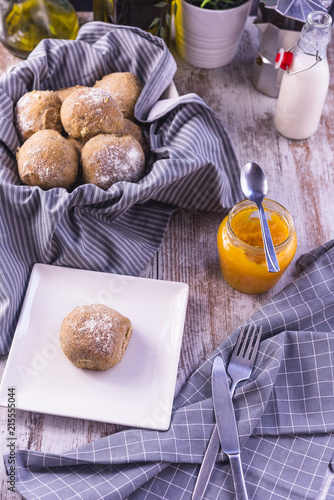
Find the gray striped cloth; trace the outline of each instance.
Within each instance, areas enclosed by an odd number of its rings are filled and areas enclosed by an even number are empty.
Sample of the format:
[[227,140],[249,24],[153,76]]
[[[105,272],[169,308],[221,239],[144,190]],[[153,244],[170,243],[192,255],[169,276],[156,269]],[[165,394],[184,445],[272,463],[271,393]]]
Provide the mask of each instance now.
[[[76,41],[44,40],[28,58],[0,79],[0,301],[0,355],[8,352],[33,263],[41,263],[131,275],[138,275],[145,269],[161,243],[172,212],[178,208],[208,211],[224,211],[241,199],[239,184],[239,167],[234,148],[222,121],[197,95],[191,94],[172,100],[158,100],[172,82],[177,65],[163,41],[139,29],[99,23],[89,23],[82,27]],[[24,93],[34,89],[53,90],[78,84],[90,86],[104,75],[116,71],[129,71],[135,73],[145,85],[136,105],[135,115],[150,143],[152,154],[147,164],[144,178],[138,183],[119,182],[106,191],[92,185],[80,185],[70,192],[63,189],[42,190],[36,187],[23,186],[19,180],[15,155],[19,143],[14,124],[13,111],[15,104]]]
[[[299,259],[300,276],[279,293],[247,322],[263,328],[262,339],[253,372],[250,379],[236,389],[234,404],[242,450],[241,454],[247,489],[252,500],[310,500],[316,498],[329,465],[334,466],[334,335],[334,240]],[[211,393],[211,370],[214,357],[219,354],[227,364],[240,329],[232,333],[190,378],[175,399],[170,429],[164,432],[140,429],[128,429],[59,455],[27,450],[16,451],[16,488],[26,500],[67,500],[71,499],[92,500],[190,500],[202,459],[215,423]],[[220,452],[205,495],[206,500],[233,500],[235,496],[229,463],[226,456]],[[334,498],[333,485],[326,498]]]

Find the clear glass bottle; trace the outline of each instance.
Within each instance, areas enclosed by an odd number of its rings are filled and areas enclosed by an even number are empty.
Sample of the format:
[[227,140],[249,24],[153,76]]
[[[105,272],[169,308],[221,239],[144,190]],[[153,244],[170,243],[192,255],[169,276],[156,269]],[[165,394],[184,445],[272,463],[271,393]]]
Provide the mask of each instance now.
[[263,204],[271,233],[280,269],[279,273],[272,273],[268,271],[265,255],[258,211],[256,205],[248,200],[243,201],[234,206],[222,222],[218,230],[217,239],[218,251],[221,271],[226,281],[234,288],[242,293],[253,294],[263,293],[271,288],[276,284],[291,262],[295,254],[297,246],[297,238],[292,218],[288,211],[281,204],[269,199],[265,199]]
[[331,34],[332,17],[327,13],[320,11],[310,12],[302,30],[300,38],[292,54],[292,62],[284,73],[278,98],[274,124],[280,134],[288,138],[298,140],[306,139],[315,133],[319,124],[329,85],[329,70],[326,53]]
[[120,25],[126,25],[140,28],[164,39],[168,45],[170,41],[171,31],[171,18],[172,0],[158,1],[160,0],[93,0],[94,20],[110,22]]
[[72,5],[66,0],[0,0],[0,40],[2,44],[18,57],[26,58],[42,39],[49,38],[56,38],[75,39],[78,33],[79,25],[77,15]]

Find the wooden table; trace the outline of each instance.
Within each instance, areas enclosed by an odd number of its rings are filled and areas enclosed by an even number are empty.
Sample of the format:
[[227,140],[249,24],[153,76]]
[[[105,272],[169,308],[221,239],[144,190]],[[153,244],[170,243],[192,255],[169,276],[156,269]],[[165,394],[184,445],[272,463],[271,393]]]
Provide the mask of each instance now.
[[[225,284],[220,272],[216,246],[217,229],[222,219],[222,214],[179,212],[174,214],[160,249],[144,274],[149,277],[188,283],[190,288],[188,308],[178,372],[177,387],[181,386],[190,375],[221,342],[240,324],[294,278],[295,262],[300,255],[333,238],[334,142],[333,138],[334,122],[334,84],[332,79],[320,126],[316,134],[306,141],[296,142],[290,141],[278,135],[273,126],[273,116],[277,101],[260,93],[250,83],[251,67],[258,49],[258,33],[250,18],[236,57],[228,66],[213,70],[204,70],[187,65],[177,56],[172,48],[178,67],[174,80],[179,94],[197,93],[224,121],[235,146],[241,166],[249,161],[256,161],[265,170],[269,183],[269,197],[276,200],[289,210],[294,220],[298,237],[298,249],[293,263],[276,287],[267,293],[257,296],[242,295]],[[28,412],[18,410],[16,415],[17,447],[56,453],[71,449],[119,430],[117,426],[89,421]],[[0,496],[2,500],[23,498],[7,491],[6,477],[2,460],[0,462]],[[0,73],[19,61],[0,46]],[[7,410],[1,407],[0,418],[2,432],[1,453],[5,453]],[[334,41],[331,41],[328,52],[330,66],[334,69]],[[322,499],[331,480],[329,473],[324,482]],[[3,356],[0,365],[3,371],[7,358]]]

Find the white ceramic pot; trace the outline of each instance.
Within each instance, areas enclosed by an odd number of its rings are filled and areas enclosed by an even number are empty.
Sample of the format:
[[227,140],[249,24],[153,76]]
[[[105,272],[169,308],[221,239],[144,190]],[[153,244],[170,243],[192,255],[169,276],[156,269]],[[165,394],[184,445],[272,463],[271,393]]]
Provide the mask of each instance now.
[[176,49],[181,58],[191,65],[203,68],[217,68],[225,65],[232,61],[236,54],[252,4],[252,0],[248,0],[243,4],[234,8],[223,10],[214,10],[204,9],[190,4],[183,0],[177,0],[177,10],[175,18],[175,37]]

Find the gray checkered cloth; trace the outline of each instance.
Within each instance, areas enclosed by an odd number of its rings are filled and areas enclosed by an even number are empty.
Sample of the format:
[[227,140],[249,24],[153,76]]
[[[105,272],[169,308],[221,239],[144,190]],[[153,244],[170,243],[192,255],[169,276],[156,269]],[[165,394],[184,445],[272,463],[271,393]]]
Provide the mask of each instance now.
[[[0,78],[0,326],[0,354],[8,353],[32,267],[36,263],[41,263],[138,276],[146,267],[159,248],[173,210],[180,208],[208,211],[225,211],[242,198],[239,183],[239,166],[234,149],[222,121],[197,95],[191,94],[174,99],[157,101],[172,82],[176,69],[176,63],[163,41],[139,29],[102,23],[89,23],[82,27],[76,41],[44,40],[33,52],[28,59]],[[54,189],[43,191],[37,187],[23,186],[19,179],[15,155],[19,142],[14,123],[14,105],[23,94],[34,89],[53,90],[78,84],[91,86],[104,75],[116,71],[130,71],[139,77],[144,86],[135,108],[135,114],[150,144],[152,154],[147,163],[144,177],[138,183],[118,182],[105,191],[91,184],[81,185],[69,192],[64,189]]]
[[[250,379],[236,389],[234,402],[242,451],[241,453],[247,489],[253,500],[274,499],[295,500],[315,499],[329,465],[333,459],[334,441],[334,240],[299,259],[300,276],[251,317],[248,322],[263,328],[262,339],[253,372]],[[42,500],[71,499],[94,500],[103,499],[112,500],[128,498],[132,500],[187,500],[191,497],[201,462],[215,423],[211,393],[211,370],[214,357],[220,354],[227,364],[240,329],[232,333],[191,377],[175,399],[170,429],[165,432],[139,429],[128,429],[59,455],[23,450],[17,452],[16,478],[18,491],[27,499]],[[224,454],[220,453],[204,498],[210,500],[235,498],[229,462]],[[334,498],[333,487],[327,498]]]

